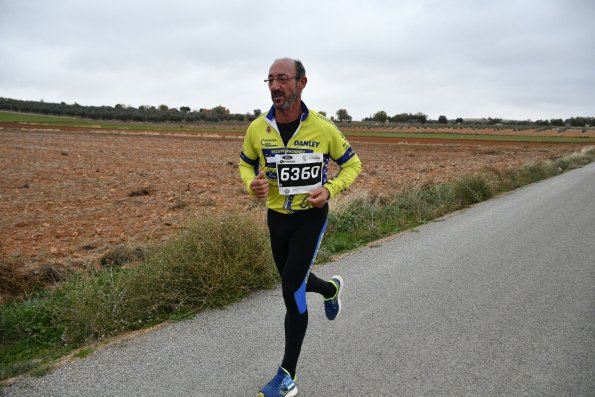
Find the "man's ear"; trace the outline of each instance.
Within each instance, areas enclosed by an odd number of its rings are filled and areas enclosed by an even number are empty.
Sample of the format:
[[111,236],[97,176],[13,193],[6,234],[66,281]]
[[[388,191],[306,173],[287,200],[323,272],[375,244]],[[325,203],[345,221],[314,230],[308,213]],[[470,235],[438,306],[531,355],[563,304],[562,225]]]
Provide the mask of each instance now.
[[300,90],[300,91],[304,89],[307,83],[307,77],[305,76],[298,80],[298,86]]

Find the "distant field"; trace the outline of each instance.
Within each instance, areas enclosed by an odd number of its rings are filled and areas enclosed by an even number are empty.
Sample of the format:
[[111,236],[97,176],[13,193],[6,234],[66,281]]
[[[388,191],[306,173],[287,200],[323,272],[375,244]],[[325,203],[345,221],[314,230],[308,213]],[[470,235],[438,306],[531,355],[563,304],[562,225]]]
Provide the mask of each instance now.
[[98,124],[96,121],[70,117],[64,117],[34,114],[0,111],[0,122],[32,123],[36,123],[61,126],[80,126],[87,127]]
[[[561,132],[550,130],[546,132],[527,128],[520,133],[515,132],[510,129],[501,129],[484,126],[475,130],[470,126],[472,132],[459,132],[460,128],[456,126],[439,126],[427,125],[422,128],[401,127],[397,126],[389,127],[383,125],[358,127],[359,123],[353,123],[346,126],[341,126],[342,131],[349,137],[366,137],[445,140],[517,142],[595,144],[595,129],[591,128],[583,133],[581,129],[571,129]],[[41,126],[104,130],[109,131],[164,131],[178,133],[193,133],[218,132],[236,134],[243,134],[247,127],[247,123],[215,123],[193,124],[116,122],[67,117],[52,116],[0,111],[0,123],[13,123],[32,124]],[[14,124],[6,128],[15,128]]]
[[53,116],[23,113],[0,111],[0,123],[22,123],[46,125],[56,127],[71,127],[92,128],[112,130],[167,131],[174,130],[183,132],[204,131],[223,130],[231,132],[244,132],[246,129],[239,124],[232,125],[227,123],[196,125],[181,125],[169,123],[148,123],[120,122],[105,121],[59,116]]
[[595,137],[591,136],[565,136],[561,133],[559,136],[537,135],[521,135],[483,134],[481,133],[471,134],[435,132],[388,132],[366,131],[350,131],[345,134],[351,136],[371,136],[393,138],[408,138],[454,140],[471,140],[517,142],[563,143],[595,143]]

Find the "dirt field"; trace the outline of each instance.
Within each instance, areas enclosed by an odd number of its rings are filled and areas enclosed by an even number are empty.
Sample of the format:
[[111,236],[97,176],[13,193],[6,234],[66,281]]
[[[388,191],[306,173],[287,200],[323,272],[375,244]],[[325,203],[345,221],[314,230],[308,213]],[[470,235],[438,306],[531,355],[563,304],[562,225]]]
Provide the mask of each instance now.
[[[521,129],[506,128],[502,127],[494,128],[487,128],[476,129],[469,127],[463,127],[455,128],[451,126],[447,127],[441,127],[434,124],[430,124],[426,126],[409,126],[399,127],[395,126],[379,127],[374,127],[374,131],[409,133],[428,133],[426,132],[453,134],[480,135],[488,134],[502,136],[551,136],[578,137],[595,137],[595,128],[591,127],[587,128],[578,128],[567,129],[562,133],[556,128],[537,129],[533,128]],[[346,132],[350,130],[359,131],[366,129],[355,126],[344,129]]]
[[[175,136],[167,133],[143,133],[117,134],[86,131],[38,131],[3,128],[0,132],[0,251],[3,255],[23,257],[31,268],[47,264],[74,266],[87,262],[94,262],[116,245],[160,240],[169,236],[189,218],[228,207],[253,208],[255,201],[244,192],[237,169],[241,138],[237,134],[224,137]],[[351,142],[363,163],[363,173],[351,189],[363,189],[376,193],[391,190],[411,184],[422,184],[443,181],[490,166],[500,168],[517,166],[539,160],[557,158],[580,149],[580,145],[508,143],[456,141],[426,141],[422,143],[403,140],[352,138]]]

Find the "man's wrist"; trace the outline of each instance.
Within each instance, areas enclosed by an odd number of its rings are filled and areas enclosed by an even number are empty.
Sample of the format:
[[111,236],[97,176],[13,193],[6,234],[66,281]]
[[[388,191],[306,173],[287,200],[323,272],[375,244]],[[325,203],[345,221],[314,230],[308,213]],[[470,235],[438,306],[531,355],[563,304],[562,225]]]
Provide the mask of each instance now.
[[328,193],[327,201],[331,199],[332,197],[332,190],[328,187],[330,186],[326,184],[322,186]]

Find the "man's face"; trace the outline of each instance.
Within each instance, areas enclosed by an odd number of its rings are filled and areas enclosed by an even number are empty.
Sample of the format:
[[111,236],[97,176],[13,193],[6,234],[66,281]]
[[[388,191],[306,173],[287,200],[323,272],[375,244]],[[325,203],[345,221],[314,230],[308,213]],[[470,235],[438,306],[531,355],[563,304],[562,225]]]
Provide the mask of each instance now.
[[[283,60],[274,63],[271,67],[269,71],[268,79],[274,79],[274,81],[269,84],[269,89],[271,93],[271,98],[276,109],[281,110],[286,110],[292,107],[297,100],[297,99],[301,97],[301,91],[303,88],[303,84],[294,78],[296,74],[294,61]],[[281,81],[276,79],[280,79],[288,78],[286,81]]]

